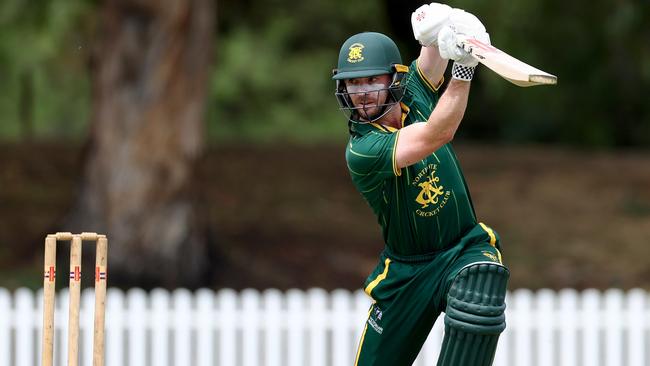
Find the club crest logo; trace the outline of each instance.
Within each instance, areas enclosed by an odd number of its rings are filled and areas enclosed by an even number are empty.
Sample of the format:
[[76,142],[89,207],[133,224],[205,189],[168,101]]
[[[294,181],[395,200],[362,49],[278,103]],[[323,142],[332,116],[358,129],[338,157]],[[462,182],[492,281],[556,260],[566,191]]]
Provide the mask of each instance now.
[[422,205],[422,208],[427,208],[430,203],[434,205],[438,203],[440,198],[443,194],[443,186],[438,184],[440,177],[435,177],[434,172],[423,182],[418,184],[421,189],[420,193],[417,197],[415,201]]
[[356,63],[364,60],[363,53],[364,45],[360,43],[353,43],[349,48],[348,59],[346,60],[350,63]]
[[419,189],[419,193],[414,200],[421,206],[416,210],[416,214],[422,217],[427,217],[436,216],[446,204],[452,192],[444,190],[445,186],[441,184],[440,177],[436,176],[436,172],[438,168],[437,164],[430,164],[422,170],[416,176],[411,183],[413,187],[417,187]]

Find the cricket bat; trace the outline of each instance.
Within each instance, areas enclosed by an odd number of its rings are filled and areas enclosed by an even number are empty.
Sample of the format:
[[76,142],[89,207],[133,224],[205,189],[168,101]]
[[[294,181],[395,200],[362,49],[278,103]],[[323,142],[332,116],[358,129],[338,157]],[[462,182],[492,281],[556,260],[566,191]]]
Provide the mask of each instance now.
[[557,83],[557,77],[538,69],[519,60],[491,45],[486,44],[474,38],[468,37],[462,37],[458,45],[470,54],[481,63],[502,77],[514,84],[522,87],[526,87],[538,85],[553,85]]

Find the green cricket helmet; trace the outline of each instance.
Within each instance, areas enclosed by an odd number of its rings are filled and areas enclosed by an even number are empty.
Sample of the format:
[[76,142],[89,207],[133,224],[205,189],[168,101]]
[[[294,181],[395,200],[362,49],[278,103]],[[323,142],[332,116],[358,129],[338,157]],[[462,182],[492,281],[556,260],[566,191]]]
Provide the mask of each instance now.
[[[375,32],[364,32],[352,36],[345,41],[340,49],[337,68],[333,70],[333,78],[336,82],[336,88],[335,95],[342,111],[346,113],[351,122],[364,123],[372,122],[384,116],[394,106],[400,102],[404,94],[405,84],[402,82],[409,68],[404,66],[397,46],[390,38],[383,34]],[[379,105],[381,111],[371,116],[366,115],[366,120],[362,122],[359,112],[365,107],[355,107],[350,97],[352,93],[348,92],[344,80],[358,78],[376,76],[386,74],[392,75],[392,81],[385,89],[370,91],[379,93],[386,90],[388,94],[385,102]]]

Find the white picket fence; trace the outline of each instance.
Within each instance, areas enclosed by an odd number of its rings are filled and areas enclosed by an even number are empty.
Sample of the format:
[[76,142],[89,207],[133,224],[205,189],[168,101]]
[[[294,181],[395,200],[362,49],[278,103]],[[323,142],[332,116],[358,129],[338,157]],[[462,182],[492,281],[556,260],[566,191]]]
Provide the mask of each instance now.
[[[158,289],[149,293],[136,289],[125,292],[109,288],[106,319],[106,366],[205,366],[210,365],[233,366],[345,366],[353,364],[357,343],[371,302],[363,292],[311,290],[307,291],[249,290],[238,292],[231,290],[200,290],[193,293],[183,288],[172,292]],[[494,365],[503,366],[574,366],[649,366],[650,301],[648,293],[638,289],[625,292],[615,289],[602,292],[591,290],[580,292],[568,289],[557,292],[518,290],[507,295],[507,328],[500,341]],[[40,331],[42,319],[42,295],[23,288],[12,293],[0,287],[0,366],[31,366],[40,364]],[[82,293],[80,365],[91,365],[93,292],[88,289]],[[57,298],[55,355],[56,365],[66,364],[67,291],[61,291]],[[439,318],[415,365],[434,366],[442,338],[443,321]]]

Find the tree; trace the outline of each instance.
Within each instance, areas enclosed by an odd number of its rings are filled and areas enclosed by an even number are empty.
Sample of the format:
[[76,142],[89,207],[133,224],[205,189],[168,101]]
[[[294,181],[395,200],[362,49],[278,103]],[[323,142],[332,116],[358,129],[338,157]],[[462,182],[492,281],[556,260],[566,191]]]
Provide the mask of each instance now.
[[136,282],[139,287],[166,286],[180,286],[195,287],[203,285],[210,272],[210,250],[208,236],[196,213],[192,196],[193,171],[204,148],[204,103],[214,40],[215,6],[213,0],[129,0],[107,0],[100,8],[100,22],[91,58],[92,97],[93,101],[90,135],[86,150],[84,176],[78,202],[70,217],[68,227],[80,231],[97,231],[109,234],[109,261],[112,285],[128,286]]

